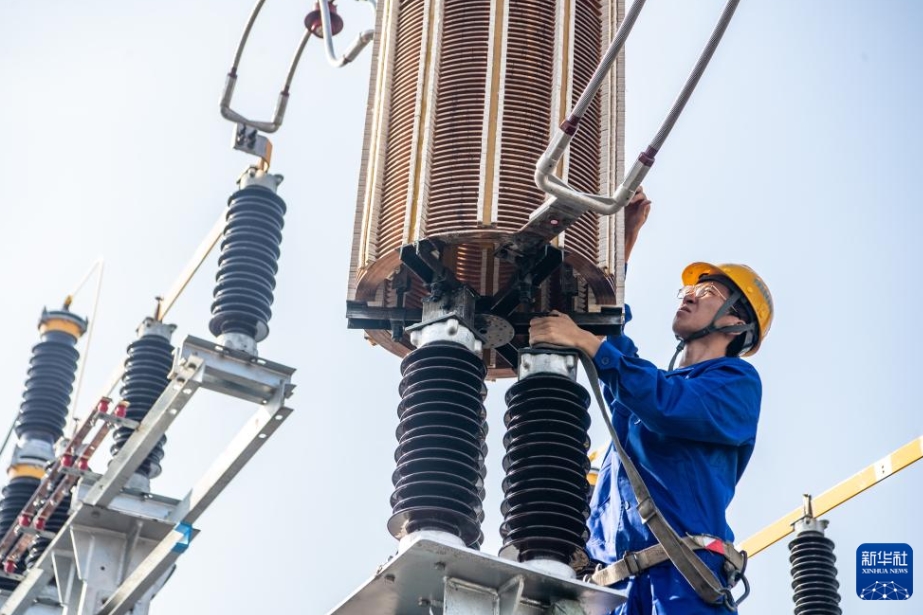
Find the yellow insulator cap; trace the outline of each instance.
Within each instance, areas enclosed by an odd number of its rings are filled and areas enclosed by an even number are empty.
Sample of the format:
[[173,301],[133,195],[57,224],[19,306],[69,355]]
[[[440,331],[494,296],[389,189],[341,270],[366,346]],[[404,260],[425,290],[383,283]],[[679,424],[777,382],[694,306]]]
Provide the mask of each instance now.
[[39,321],[39,330],[42,335],[51,331],[59,331],[70,335],[78,340],[85,332],[88,325],[87,320],[67,310],[56,310],[52,311],[44,310]]
[[45,468],[29,464],[18,464],[16,465],[12,465],[8,470],[8,477],[10,480],[22,477],[29,477],[41,479],[46,475]]
[[42,323],[39,328],[39,332],[43,334],[50,331],[60,331],[71,335],[76,338],[80,338],[83,332],[78,324],[65,319],[50,319]]

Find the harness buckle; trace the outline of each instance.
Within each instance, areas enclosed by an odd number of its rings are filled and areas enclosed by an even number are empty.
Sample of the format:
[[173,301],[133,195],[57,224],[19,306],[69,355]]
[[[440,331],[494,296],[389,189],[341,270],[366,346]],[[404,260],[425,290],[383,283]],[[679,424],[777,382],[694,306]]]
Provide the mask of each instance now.
[[[748,556],[746,551],[741,551],[742,563],[741,568],[738,570],[727,558],[723,567],[728,579],[728,586],[722,590],[723,600],[722,604],[732,612],[736,612],[738,607],[750,594],[750,585],[745,573],[748,561]],[[736,586],[738,581],[742,581],[744,588],[743,594],[736,600],[732,594],[731,589]]]
[[647,524],[650,519],[657,511],[657,509],[650,497],[638,502],[637,510],[643,524]]
[[630,576],[636,576],[644,570],[636,551],[627,551],[622,559],[624,560]]

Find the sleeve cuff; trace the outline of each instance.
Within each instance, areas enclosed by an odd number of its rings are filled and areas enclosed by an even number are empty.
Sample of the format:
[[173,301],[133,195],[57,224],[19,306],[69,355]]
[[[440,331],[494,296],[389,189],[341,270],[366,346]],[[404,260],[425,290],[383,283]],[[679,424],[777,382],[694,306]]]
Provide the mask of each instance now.
[[596,368],[600,371],[614,368],[623,355],[609,340],[605,340],[600,346],[593,359]]

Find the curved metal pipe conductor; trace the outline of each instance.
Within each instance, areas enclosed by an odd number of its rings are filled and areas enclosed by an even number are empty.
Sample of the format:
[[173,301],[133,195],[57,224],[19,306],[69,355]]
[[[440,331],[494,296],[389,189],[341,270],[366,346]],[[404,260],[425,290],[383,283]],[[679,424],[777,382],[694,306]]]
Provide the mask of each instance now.
[[290,85],[304,49],[313,32],[307,28],[291,61],[284,84],[279,96],[272,121],[261,121],[251,120],[236,112],[230,107],[237,80],[237,70],[247,41],[255,21],[263,5],[266,0],[258,0],[249,18],[237,48],[232,66],[228,73],[225,86],[220,105],[221,115],[227,120],[268,133],[274,133],[281,127],[284,117],[288,102]]
[[548,208],[560,207],[575,208],[581,211],[591,211],[603,215],[612,215],[625,207],[653,164],[655,157],[678,119],[715,51],[737,7],[739,0],[728,0],[720,18],[696,64],[655,137],[645,151],[640,154],[637,160],[615,192],[611,197],[585,193],[577,190],[553,174],[578,129],[582,114],[598,91],[605,75],[609,71],[631,30],[645,0],[635,0],[625,17],[603,59],[571,113],[558,129],[545,152],[536,163],[535,181],[537,186],[555,199],[547,203],[533,214],[533,219]]
[[[361,32],[342,56],[338,57],[334,49],[333,42],[334,33],[331,22],[329,0],[319,0],[318,5],[320,12],[322,33],[321,37],[324,41],[328,60],[331,65],[338,68],[342,67],[356,59],[362,51],[374,38],[374,29],[365,30]],[[371,6],[373,14],[378,10],[374,0],[365,0]]]

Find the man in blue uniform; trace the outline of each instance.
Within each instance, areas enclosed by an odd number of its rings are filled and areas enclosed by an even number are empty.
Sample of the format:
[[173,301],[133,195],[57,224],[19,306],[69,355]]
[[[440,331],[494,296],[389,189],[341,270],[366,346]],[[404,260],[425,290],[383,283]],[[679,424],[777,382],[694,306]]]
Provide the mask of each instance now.
[[[533,320],[530,330],[530,344],[546,343],[577,348],[594,360],[620,442],[639,472],[662,516],[680,537],[686,537],[723,586],[727,584],[725,565],[733,537],[724,513],[754,449],[762,387],[756,369],[739,357],[754,354],[770,329],[773,303],[766,285],[753,270],[743,265],[692,263],[682,274],[681,302],[671,326],[680,344],[667,372],[640,358],[633,342],[626,335],[601,340],[561,314]],[[627,592],[627,602],[616,612],[620,615],[694,615],[724,611],[723,602],[709,604],[701,598],[671,562],[637,512],[637,500],[622,465],[610,445],[603,462],[590,507],[588,553],[604,565],[616,563],[608,580]],[[630,250],[651,205],[640,191],[626,211],[626,253]],[[678,367],[672,365],[682,352]]]

